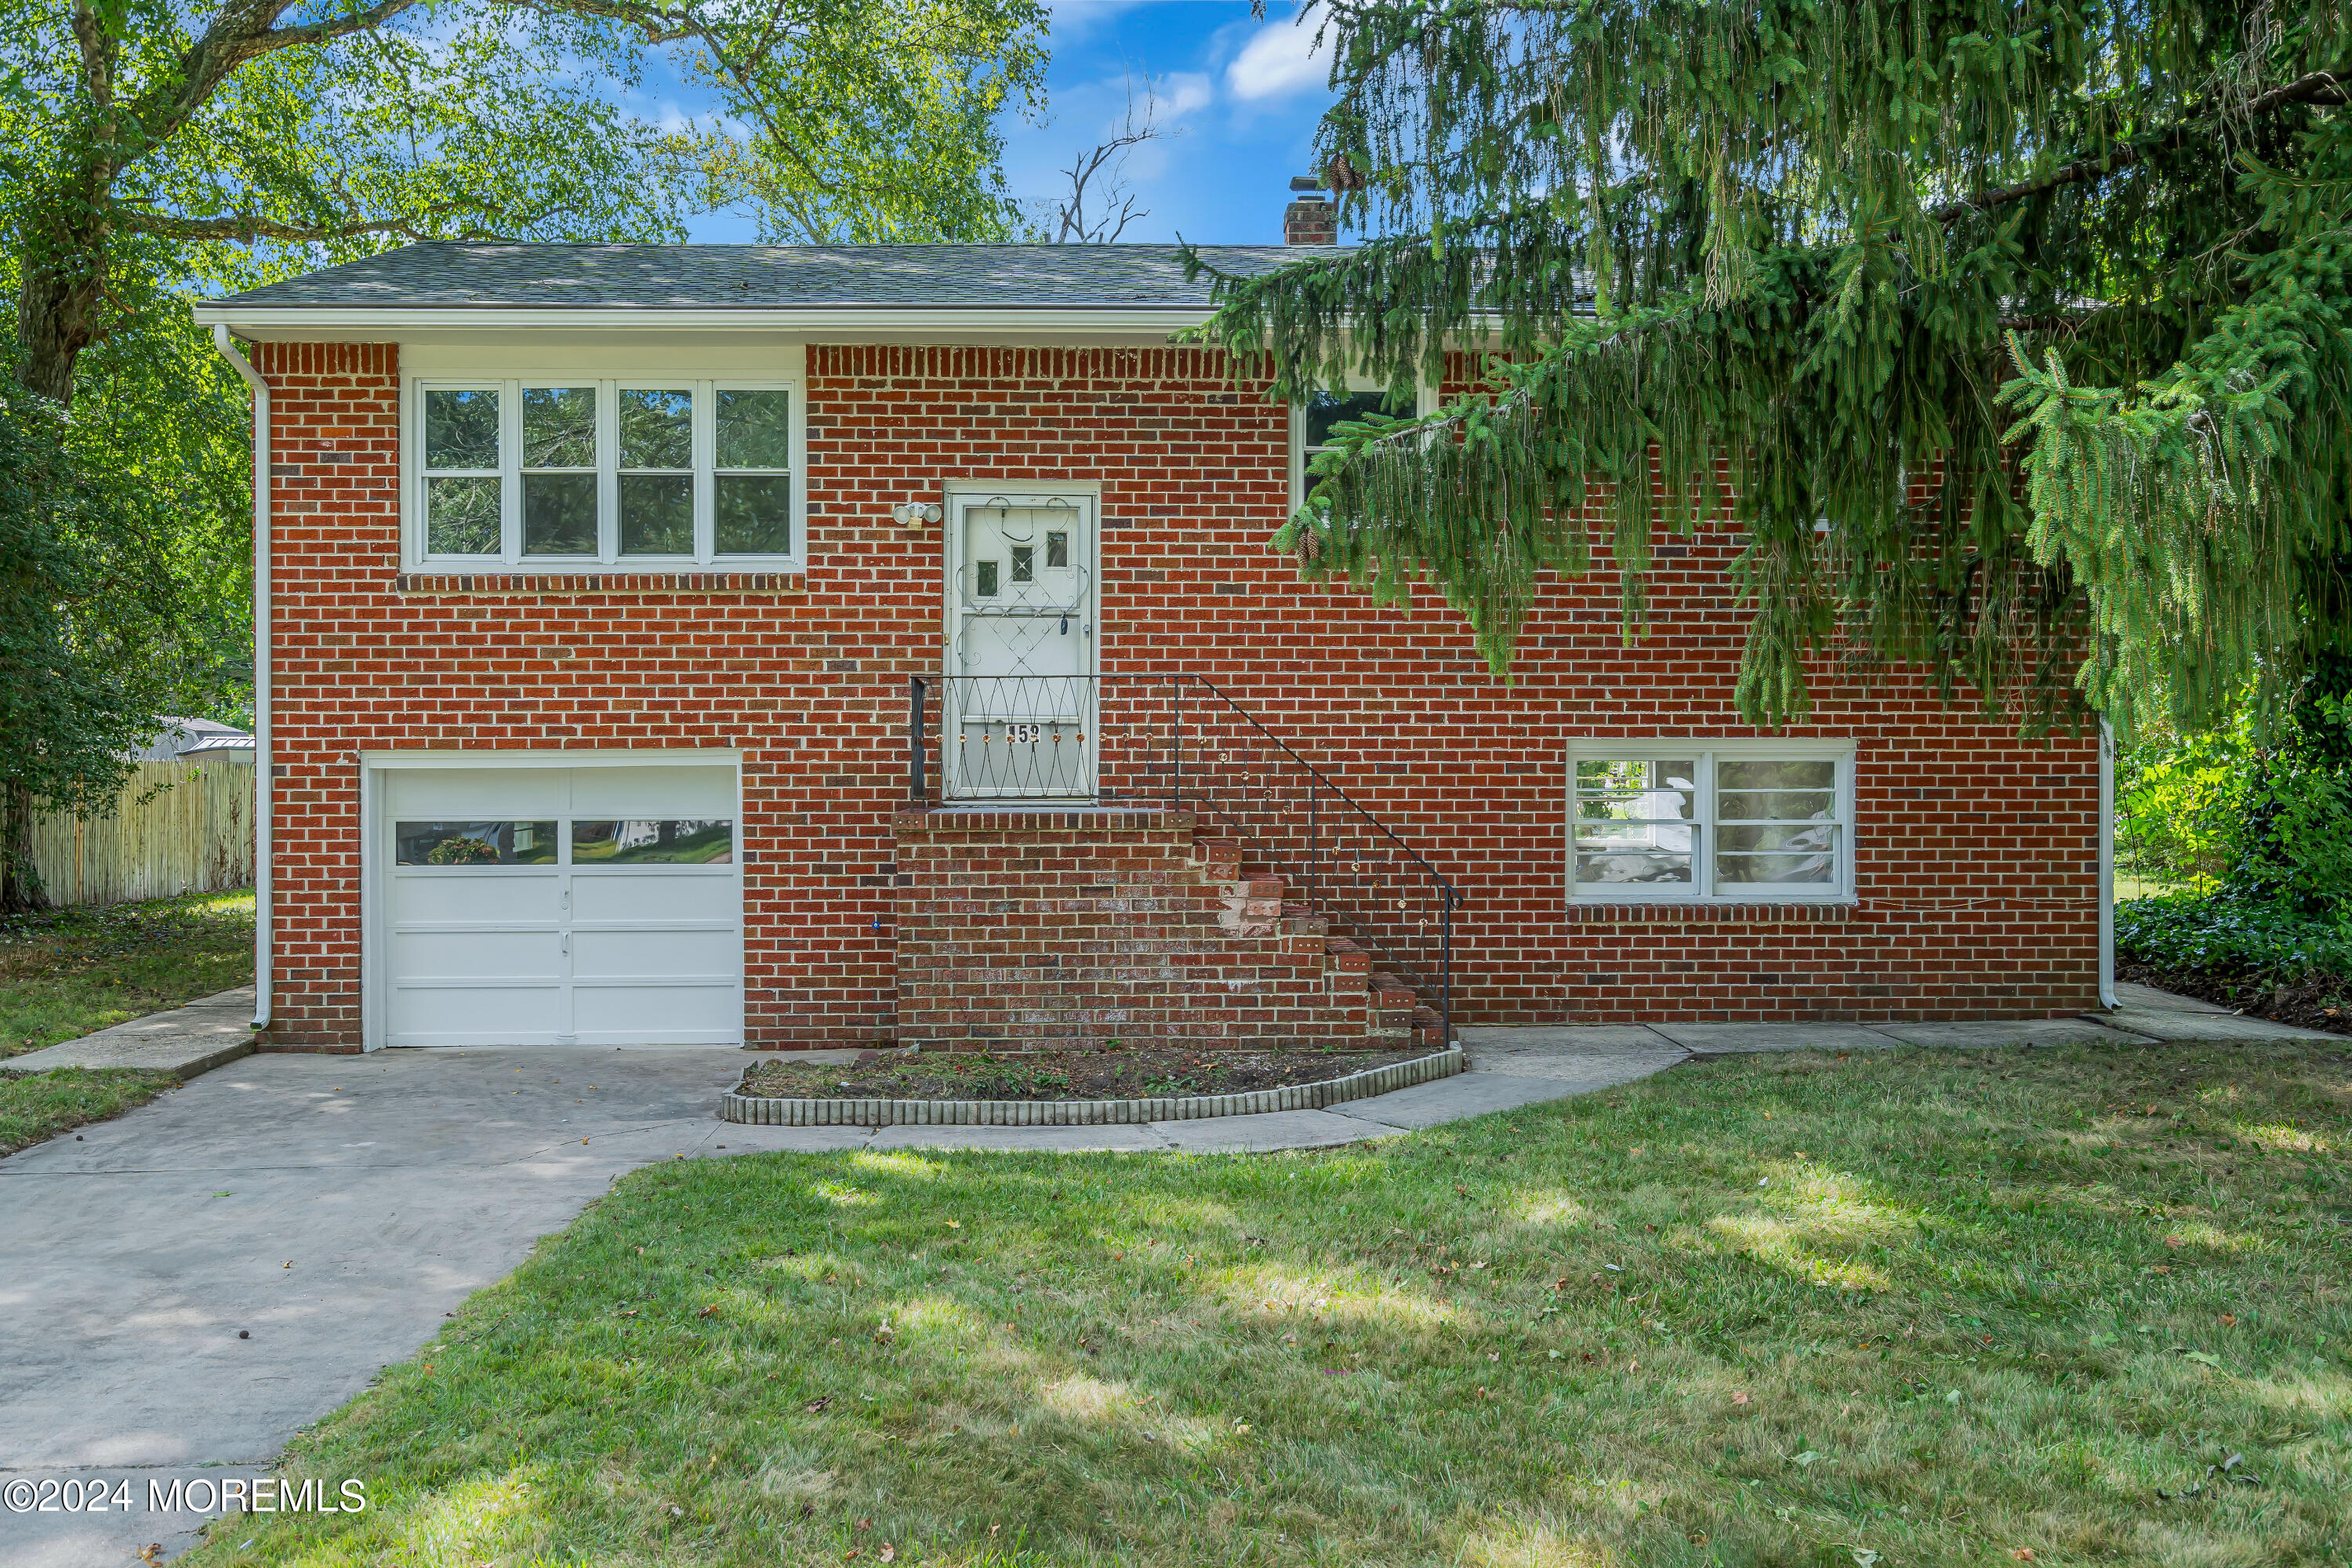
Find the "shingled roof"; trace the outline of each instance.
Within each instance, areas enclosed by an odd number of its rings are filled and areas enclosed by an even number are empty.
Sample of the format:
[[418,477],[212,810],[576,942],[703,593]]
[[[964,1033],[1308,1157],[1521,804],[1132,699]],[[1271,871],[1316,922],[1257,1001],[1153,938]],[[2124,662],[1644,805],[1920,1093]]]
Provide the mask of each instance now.
[[[1210,304],[1210,277],[1187,281],[1177,247],[1159,245],[891,245],[853,246],[612,245],[436,241],[420,243],[228,297],[214,305],[274,308],[551,308],[676,310],[891,307],[985,310],[1119,307],[1202,310]],[[1220,270],[1252,274],[1328,250],[1325,247],[1199,247],[1203,260]]]

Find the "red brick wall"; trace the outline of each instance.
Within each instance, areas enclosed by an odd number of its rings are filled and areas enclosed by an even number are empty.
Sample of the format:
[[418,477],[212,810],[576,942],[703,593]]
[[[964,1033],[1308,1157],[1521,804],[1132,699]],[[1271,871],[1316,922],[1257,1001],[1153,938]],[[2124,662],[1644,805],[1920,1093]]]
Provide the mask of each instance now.
[[1286,507],[1286,420],[1198,350],[809,349],[807,576],[399,578],[394,350],[386,345],[261,345],[256,359],[276,395],[278,1040],[310,1047],[353,1045],[359,1031],[356,752],[376,749],[740,746],[744,759],[748,1032],[762,1044],[875,1042],[893,1034],[894,810],[904,793],[905,682],[940,668],[941,531],[897,528],[887,509],[957,479],[1101,481],[1100,656],[1105,674],[1181,668],[1208,674],[1421,849],[1466,896],[1454,937],[1456,1022],[1960,1017],[2076,1011],[2095,1001],[2096,753],[2091,739],[2032,745],[1897,673],[1873,686],[1823,664],[1806,734],[1856,742],[1857,907],[1828,919],[1759,910],[1570,919],[1564,900],[1566,750],[1570,737],[1745,736],[1729,700],[1742,628],[1723,573],[1738,542],[1723,531],[1661,548],[1649,636],[1622,648],[1609,568],[1550,590],[1528,623],[1514,684],[1491,678],[1457,618],[1431,598],[1408,617],[1344,588],[1307,587],[1264,545]]
[[1228,1046],[1289,1041],[1365,1043],[1372,1024],[1366,967],[1334,963],[1314,921],[1284,921],[1281,879],[1244,880],[1234,850],[1196,843],[1191,813],[1150,811],[1007,813],[901,810],[895,820],[898,889],[896,927],[897,1024],[901,1041],[955,1046],[1183,1042]]

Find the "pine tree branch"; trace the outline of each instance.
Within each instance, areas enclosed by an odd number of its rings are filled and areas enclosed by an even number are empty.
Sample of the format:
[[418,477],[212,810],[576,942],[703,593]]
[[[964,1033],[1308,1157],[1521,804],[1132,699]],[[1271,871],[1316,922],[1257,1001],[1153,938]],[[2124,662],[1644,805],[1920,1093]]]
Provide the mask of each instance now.
[[2252,119],[2299,104],[2341,104],[2347,100],[2346,79],[2352,76],[2352,63],[2335,69],[2314,72],[2257,96],[2234,111],[2217,111],[2128,140],[2105,154],[2067,163],[2042,177],[2008,185],[1934,207],[1927,216],[1937,222],[1950,222],[1964,216],[2119,173],[2161,153],[2176,151],[2216,133],[2227,119]]

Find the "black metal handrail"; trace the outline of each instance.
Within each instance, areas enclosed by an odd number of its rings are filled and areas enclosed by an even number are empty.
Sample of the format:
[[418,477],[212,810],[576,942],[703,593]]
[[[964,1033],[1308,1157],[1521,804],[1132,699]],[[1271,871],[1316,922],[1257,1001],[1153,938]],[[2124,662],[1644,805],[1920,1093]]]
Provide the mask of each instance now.
[[[942,677],[938,734],[943,792],[958,799],[1083,800],[1185,809],[1298,888],[1303,902],[1434,1005],[1450,1042],[1452,923],[1462,896],[1422,855],[1248,710],[1205,677],[1188,672],[1107,676]],[[927,805],[930,681],[918,677],[910,685],[909,800]]]

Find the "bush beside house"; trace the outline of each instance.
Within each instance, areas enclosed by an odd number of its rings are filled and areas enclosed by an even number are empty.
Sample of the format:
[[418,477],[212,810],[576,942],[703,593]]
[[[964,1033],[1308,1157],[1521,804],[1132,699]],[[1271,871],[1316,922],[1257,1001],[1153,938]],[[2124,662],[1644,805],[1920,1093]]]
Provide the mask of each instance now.
[[2123,976],[2292,1022],[2337,1030],[2352,1028],[2352,658],[2326,658],[2283,721],[2265,737],[2247,714],[2227,730],[2183,738],[2158,731],[2124,753],[2118,771],[2117,850],[2119,883],[2126,892],[2155,892],[2123,903],[2116,916],[2116,943]]

